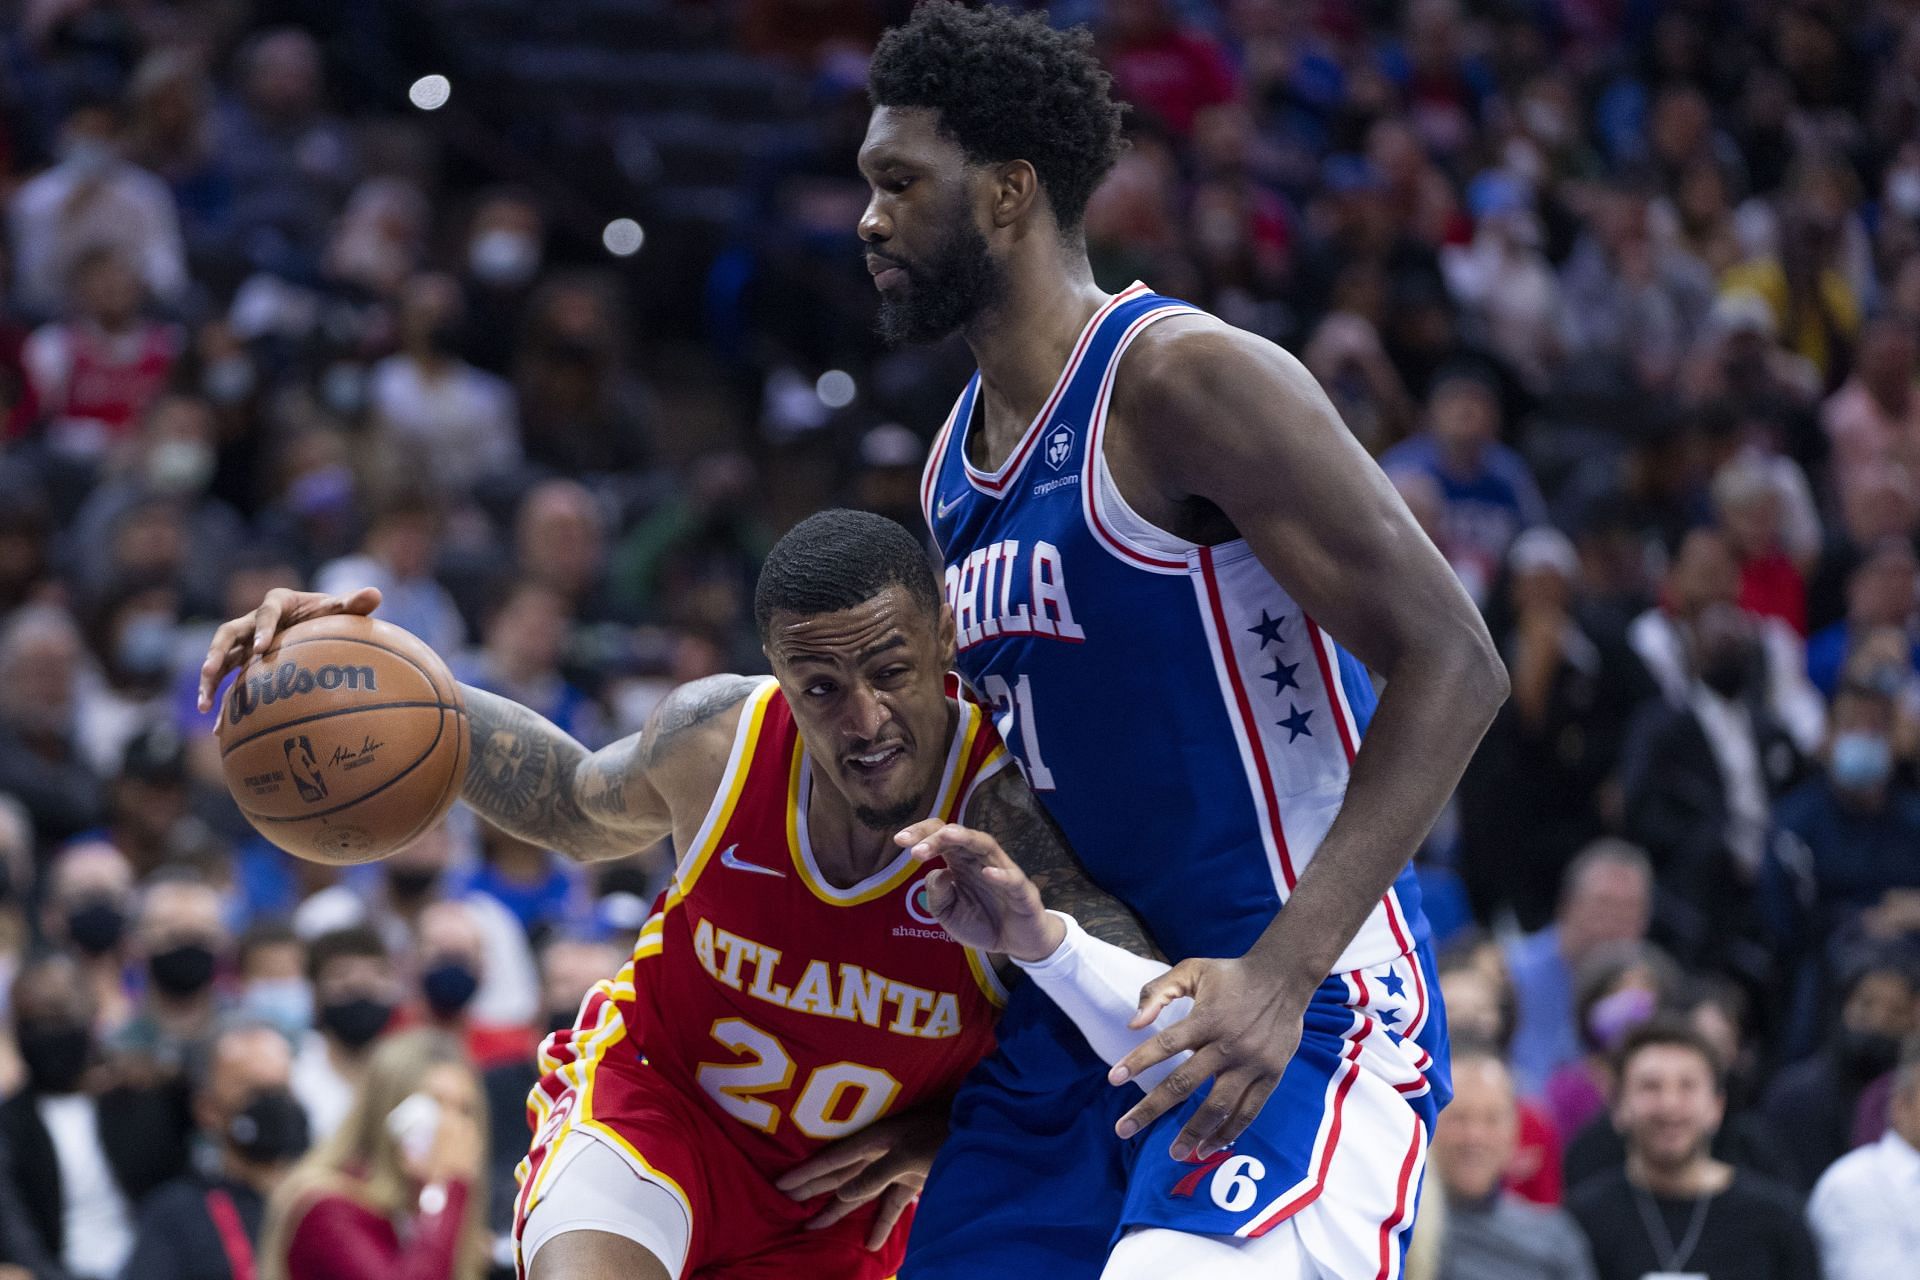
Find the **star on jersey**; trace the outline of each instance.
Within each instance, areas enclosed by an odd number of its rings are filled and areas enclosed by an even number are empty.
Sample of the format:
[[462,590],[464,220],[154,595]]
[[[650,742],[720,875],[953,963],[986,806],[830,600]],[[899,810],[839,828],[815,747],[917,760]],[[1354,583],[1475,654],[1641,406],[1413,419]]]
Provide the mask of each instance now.
[[1380,979],[1381,984],[1392,997],[1399,998],[1404,997],[1404,980],[1395,973],[1390,972]]
[[1260,649],[1264,650],[1268,643],[1281,644],[1280,630],[1286,620],[1284,615],[1273,619],[1263,607],[1260,622],[1246,630],[1261,637]]
[[1377,1015],[1381,1023],[1391,1029],[1400,1019],[1401,1015],[1399,1011],[1389,1008],[1385,1008],[1378,1011]]
[[1301,736],[1313,736],[1308,724],[1309,719],[1314,713],[1314,709],[1301,710],[1296,704],[1290,704],[1290,717],[1276,722],[1279,726],[1288,730],[1290,734],[1289,745]]
[[1275,686],[1273,692],[1276,697],[1286,689],[1299,689],[1300,685],[1294,673],[1298,670],[1300,663],[1286,664],[1276,657],[1274,661],[1274,671],[1262,674],[1261,678],[1273,681]]

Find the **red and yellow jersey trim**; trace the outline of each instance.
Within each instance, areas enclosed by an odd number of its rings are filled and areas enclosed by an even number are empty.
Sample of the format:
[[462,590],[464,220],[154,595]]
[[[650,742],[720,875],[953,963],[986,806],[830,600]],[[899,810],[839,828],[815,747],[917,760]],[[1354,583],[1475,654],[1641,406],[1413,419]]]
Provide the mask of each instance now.
[[742,710],[732,749],[713,803],[675,872],[663,908],[670,911],[692,891],[730,823],[749,776],[768,711],[780,687],[770,676],[748,699]]

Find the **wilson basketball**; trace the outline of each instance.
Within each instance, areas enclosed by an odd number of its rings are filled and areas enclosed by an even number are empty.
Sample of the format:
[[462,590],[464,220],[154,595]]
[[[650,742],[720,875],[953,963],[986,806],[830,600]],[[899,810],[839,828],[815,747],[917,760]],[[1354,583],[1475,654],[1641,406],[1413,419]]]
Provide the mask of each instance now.
[[217,733],[226,784],[244,815],[269,841],[294,855],[321,863],[348,864],[377,860],[406,846],[440,820],[460,793],[468,755],[467,717],[458,686],[439,656],[407,631],[365,616],[333,616],[299,624],[281,632],[270,649],[250,660],[233,681],[220,709]]

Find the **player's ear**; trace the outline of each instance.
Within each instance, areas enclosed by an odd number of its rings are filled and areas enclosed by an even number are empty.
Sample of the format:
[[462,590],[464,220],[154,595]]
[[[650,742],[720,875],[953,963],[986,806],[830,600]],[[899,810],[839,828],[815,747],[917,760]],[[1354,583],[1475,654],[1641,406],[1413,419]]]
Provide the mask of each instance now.
[[944,667],[951,668],[957,655],[956,638],[957,631],[955,618],[951,605],[944,602],[940,605],[937,627],[937,647]]
[[1040,193],[1038,175],[1029,161],[1015,160],[998,167],[991,214],[995,228],[1015,225],[1029,214]]

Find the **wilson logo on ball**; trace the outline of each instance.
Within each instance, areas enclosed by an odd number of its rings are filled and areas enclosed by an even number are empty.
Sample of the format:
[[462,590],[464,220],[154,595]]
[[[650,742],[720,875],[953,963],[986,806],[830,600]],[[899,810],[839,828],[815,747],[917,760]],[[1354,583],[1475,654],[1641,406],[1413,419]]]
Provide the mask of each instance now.
[[378,691],[373,667],[363,665],[326,665],[313,669],[285,661],[273,672],[255,676],[235,685],[229,704],[229,722],[237,725],[261,706],[309,693],[317,689],[330,691],[340,689]]

